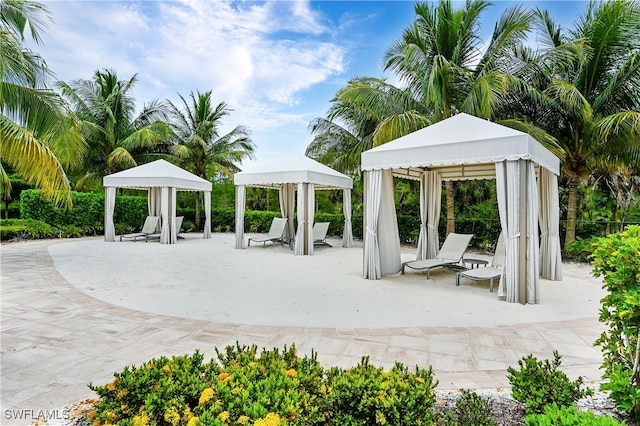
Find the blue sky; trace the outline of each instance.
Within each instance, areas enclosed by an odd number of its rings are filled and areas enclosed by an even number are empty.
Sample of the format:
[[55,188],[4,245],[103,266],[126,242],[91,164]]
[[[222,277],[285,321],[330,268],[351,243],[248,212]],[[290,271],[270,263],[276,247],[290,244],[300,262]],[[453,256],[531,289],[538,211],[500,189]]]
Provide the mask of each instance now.
[[[227,102],[234,111],[224,121],[226,131],[239,124],[248,125],[257,148],[256,155],[258,161],[286,154],[303,154],[312,137],[308,129],[310,120],[324,115],[334,94],[351,78],[358,76],[393,77],[384,73],[381,65],[384,52],[414,19],[414,1],[243,1],[239,2],[192,0],[170,1],[50,1],[45,2],[52,16],[43,45],[31,47],[43,57],[58,80],[90,79],[97,69],[113,68],[121,78],[139,77],[132,92],[140,105],[154,99],[168,99],[178,104],[178,93],[186,98],[191,91],[213,91],[214,103]],[[527,1],[528,6],[548,9],[553,19],[570,28],[586,8],[586,1]],[[518,3],[507,1],[496,1],[483,15],[483,37],[488,38],[500,13]]]

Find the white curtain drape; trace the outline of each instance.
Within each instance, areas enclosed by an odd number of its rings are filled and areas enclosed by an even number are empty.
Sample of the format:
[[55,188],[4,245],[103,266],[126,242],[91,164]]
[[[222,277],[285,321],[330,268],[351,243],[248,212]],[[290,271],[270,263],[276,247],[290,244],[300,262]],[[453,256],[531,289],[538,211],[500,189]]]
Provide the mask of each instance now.
[[246,187],[243,185],[236,185],[235,190],[236,195],[235,202],[235,249],[245,249],[244,238],[244,221],[245,215],[246,193]]
[[348,187],[343,190],[343,213],[344,217],[343,240],[343,247],[348,248],[353,247],[352,217],[351,191]]
[[[203,236],[204,239],[208,239],[211,238],[211,191],[204,191],[205,215],[205,220]],[[175,205],[175,199],[174,202]]]
[[437,171],[424,171],[420,177],[420,209],[421,221],[416,260],[432,258],[436,257],[439,250],[439,243],[438,226],[440,215],[442,187],[442,181],[441,177]]
[[508,302],[514,303],[518,302],[519,244],[520,233],[519,224],[519,195],[520,169],[518,161],[504,161],[495,163],[496,173],[496,188],[499,214],[506,247],[506,255],[503,276],[498,287],[498,297],[503,298]]
[[170,242],[170,238],[169,235],[170,231],[169,226],[169,187],[162,187],[161,194],[161,231],[160,240],[161,244],[166,244]]
[[538,190],[540,207],[539,212],[539,220],[541,233],[540,248],[540,273],[542,277],[551,280],[562,281],[562,268],[561,245],[559,233],[559,209],[557,176],[547,169],[540,167],[538,179]]
[[380,250],[380,256],[381,274],[385,275],[398,273],[401,267],[400,252],[400,242],[395,205],[393,173],[391,169],[382,170],[382,187],[380,197],[380,205],[378,219],[378,239]]
[[279,196],[280,208],[282,217],[287,218],[287,222],[284,235],[289,240],[295,236],[295,228],[294,224],[296,199],[295,194],[295,184],[290,183],[280,185],[279,192]]
[[536,189],[536,180],[534,164],[530,161],[526,161],[527,173],[526,172],[527,183],[527,207],[526,211],[527,217],[527,251],[526,255],[527,269],[527,283],[526,288],[527,293],[526,302],[532,304],[539,304],[539,234],[538,229],[539,213],[538,193]]
[[380,259],[380,252],[377,233],[378,231],[378,220],[382,186],[382,170],[365,170],[364,175],[365,211],[364,220],[364,240],[363,263],[363,278],[375,280],[381,278]]
[[106,242],[113,242],[115,239],[114,215],[116,188],[114,187],[105,187],[105,210],[104,237]]
[[315,196],[314,185],[310,183],[298,183],[298,190],[297,198],[298,226],[295,240],[294,255],[312,255],[314,246],[313,235],[314,205],[314,200]]
[[427,199],[429,191],[427,180],[427,171],[423,171],[420,176],[420,224],[418,241],[417,246],[416,260],[427,259],[428,247],[427,227],[428,217],[428,206],[429,202]]
[[151,216],[161,216],[161,207],[162,187],[152,187],[148,189],[148,214]]
[[177,241],[177,233],[175,217],[176,217],[176,192],[177,192],[175,187],[170,187],[168,193],[169,191],[169,212],[168,221],[170,226],[169,233],[169,244],[175,244]]
[[[503,277],[498,288],[498,296],[503,298],[508,302],[514,303],[519,302],[519,290],[521,282],[521,268],[525,268],[524,279],[526,288],[524,297],[526,303],[539,303],[539,257],[538,234],[538,194],[535,190],[535,170],[532,162],[523,160],[496,162],[496,187],[501,224],[506,246],[506,256]],[[521,238],[526,238],[524,261],[521,251]],[[526,224],[526,228],[521,228],[521,218]],[[520,190],[523,185],[526,189],[525,194]],[[524,211],[523,204],[527,204]]]

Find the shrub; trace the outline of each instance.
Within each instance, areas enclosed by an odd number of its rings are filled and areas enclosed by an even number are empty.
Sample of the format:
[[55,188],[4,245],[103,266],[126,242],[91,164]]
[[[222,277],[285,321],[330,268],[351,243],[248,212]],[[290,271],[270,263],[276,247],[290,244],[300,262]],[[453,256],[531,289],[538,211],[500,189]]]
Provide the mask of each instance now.
[[112,381],[102,386],[89,386],[101,397],[87,416],[91,425],[135,425],[139,424],[176,425],[218,425],[231,424],[264,425],[296,424],[301,425],[367,425],[379,423],[411,425],[431,424],[431,409],[435,405],[434,382],[431,369],[411,373],[399,363],[389,372],[371,366],[366,358],[357,367],[345,371],[336,367],[326,372],[318,362],[314,353],[309,357],[299,358],[294,347],[258,351],[256,346],[241,346],[237,344],[222,351],[216,350],[217,358],[205,363],[201,354],[155,358],[137,367],[131,366],[116,374]]
[[463,390],[461,394],[457,399],[451,415],[452,420],[448,424],[458,426],[497,426],[497,424],[490,416],[493,406],[493,402],[479,395],[473,391]]
[[601,300],[600,321],[607,324],[608,330],[602,333],[596,343],[601,347],[603,355],[603,378],[609,380],[601,385],[602,390],[611,390],[610,395],[618,408],[632,416],[636,421],[640,419],[640,259],[640,226],[629,226],[624,232],[613,234],[600,240],[593,255],[594,277],[603,276],[604,288],[609,293]]
[[407,368],[399,362],[388,372],[370,365],[368,357],[364,357],[357,366],[345,371],[335,367],[329,370],[328,379],[330,394],[330,404],[334,413],[328,420],[328,425],[344,426],[359,425],[365,426],[379,424],[402,425],[430,425],[433,421],[433,408],[436,400],[434,390],[438,383],[434,379],[432,369],[416,369],[415,373],[410,373]]
[[591,238],[583,239],[577,238],[576,240],[565,245],[565,255],[577,261],[589,263],[592,255],[595,249],[596,245],[600,238],[601,237],[589,237]]
[[0,219],[0,240],[5,241],[16,239],[30,239],[53,238],[58,237],[60,231],[44,222],[32,219]]
[[601,415],[597,416],[590,412],[579,411],[576,407],[559,407],[555,404],[551,404],[546,406],[543,414],[530,414],[525,419],[526,426],[610,426],[625,425],[613,418]]
[[566,374],[558,369],[561,364],[561,356],[558,352],[553,351],[554,359],[552,363],[548,360],[539,361],[531,354],[518,361],[519,370],[508,367],[508,379],[512,387],[512,394],[513,398],[525,404],[525,410],[527,414],[542,413],[546,405],[555,403],[561,406],[574,406],[577,400],[593,393],[589,388],[582,389],[583,380],[581,376],[575,381],[570,381]]

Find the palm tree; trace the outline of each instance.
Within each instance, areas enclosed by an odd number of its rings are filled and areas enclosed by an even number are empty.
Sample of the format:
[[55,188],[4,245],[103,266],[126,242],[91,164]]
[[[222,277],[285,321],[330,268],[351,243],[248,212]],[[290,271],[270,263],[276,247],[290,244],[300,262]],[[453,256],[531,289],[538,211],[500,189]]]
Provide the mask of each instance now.
[[[415,5],[416,19],[385,53],[385,69],[392,71],[400,78],[403,88],[395,88],[380,79],[359,79],[349,82],[348,86],[339,93],[341,102],[355,107],[359,113],[350,115],[357,118],[364,117],[375,122],[376,127],[371,137],[372,145],[377,146],[460,112],[465,112],[483,118],[495,118],[493,110],[504,101],[511,90],[525,88],[524,83],[506,72],[510,64],[511,52],[525,38],[533,19],[533,13],[519,6],[506,10],[496,24],[489,45],[483,51],[479,35],[480,15],[491,3],[481,0],[468,0],[462,9],[454,10],[451,0],[443,0],[439,4],[419,3]],[[453,183],[447,181],[447,232],[454,232]],[[528,127],[523,123],[519,123],[520,127]]]
[[[568,185],[567,230],[565,244],[575,240],[578,188],[580,184],[596,167],[610,169],[611,165],[628,163],[637,166],[640,156],[640,2],[632,0],[615,0],[608,2],[591,2],[581,19],[567,35],[547,14],[541,10],[537,12],[539,38],[548,49],[554,49],[567,43],[582,44],[586,50],[577,64],[566,64],[563,60],[539,61],[539,56],[546,54],[546,49],[531,55],[522,62],[545,64],[541,71],[526,76],[533,85],[537,86],[544,97],[544,107],[535,102],[524,102],[519,105],[522,112],[530,117],[538,125],[556,138],[559,149],[558,155],[563,160],[562,171]],[[513,103],[510,108],[516,108],[519,103]]]
[[76,80],[70,83],[59,82],[62,93],[74,107],[75,113],[81,121],[84,134],[90,149],[85,159],[87,173],[75,184],[80,187],[96,184],[102,176],[137,165],[136,153],[141,160],[140,154],[152,150],[162,141],[169,140],[170,130],[166,122],[166,105],[154,100],[144,106],[140,114],[135,115],[135,100],[131,93],[133,87],[137,80],[136,74],[128,80],[121,80],[114,70],[96,70],[93,80]]
[[[42,189],[44,195],[51,198],[55,203],[71,206],[70,185],[63,166],[73,167],[84,148],[84,141],[76,123],[71,119],[66,105],[58,95],[43,84],[49,70],[41,56],[22,46],[27,28],[36,44],[41,41],[41,34],[49,18],[46,8],[41,4],[31,1],[1,0],[0,5],[0,108],[0,155],[2,162],[10,167],[21,177],[33,185]],[[0,188],[4,194],[10,190],[10,182],[3,167],[0,163]]]
[[[183,166],[199,177],[208,180],[216,174],[228,177],[241,170],[239,166],[243,159],[252,158],[255,147],[250,137],[250,133],[247,127],[240,125],[223,135],[219,135],[223,118],[230,114],[231,110],[225,102],[221,102],[214,107],[212,101],[212,91],[203,92],[190,93],[190,102],[180,94],[181,108],[170,102],[170,113],[173,119],[173,125],[176,138],[176,144],[172,149],[173,154],[180,158]],[[199,192],[196,198],[196,209],[195,224],[197,229],[201,229],[200,205],[201,199]]]

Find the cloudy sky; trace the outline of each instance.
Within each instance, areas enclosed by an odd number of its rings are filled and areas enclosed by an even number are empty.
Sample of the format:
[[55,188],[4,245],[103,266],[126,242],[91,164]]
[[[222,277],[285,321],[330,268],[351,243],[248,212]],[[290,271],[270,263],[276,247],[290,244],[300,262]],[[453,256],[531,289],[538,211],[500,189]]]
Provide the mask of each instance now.
[[[33,47],[46,61],[58,80],[90,79],[97,69],[113,69],[123,80],[138,74],[133,94],[140,105],[154,99],[168,99],[178,105],[178,94],[188,97],[191,92],[212,90],[215,104],[225,101],[234,110],[224,122],[227,131],[237,124],[248,125],[257,148],[256,155],[258,160],[286,154],[303,154],[312,137],[308,129],[310,120],[324,115],[334,94],[351,78],[358,76],[391,77],[384,74],[381,65],[384,52],[414,19],[414,1],[215,1],[193,0],[159,1],[64,1],[50,0],[45,2],[52,16],[43,45]],[[529,6],[547,8],[554,19],[570,28],[585,9],[587,3],[576,1],[528,1]],[[500,14],[516,2],[496,1],[483,16],[483,32],[487,38]]]

